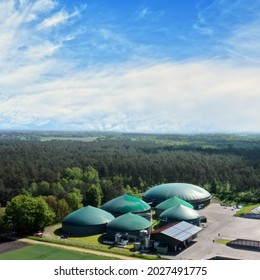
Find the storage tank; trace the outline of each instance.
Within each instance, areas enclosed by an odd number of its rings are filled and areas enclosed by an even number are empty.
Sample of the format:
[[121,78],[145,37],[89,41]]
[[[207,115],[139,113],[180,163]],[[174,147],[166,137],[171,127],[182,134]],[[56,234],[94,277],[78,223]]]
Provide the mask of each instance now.
[[150,212],[151,208],[152,207],[141,199],[127,194],[123,194],[125,195],[120,196],[109,201],[102,205],[101,208],[102,209],[110,213],[116,217],[127,213],[133,213],[142,215],[143,214]]
[[151,222],[150,222],[144,218],[138,215],[130,213],[127,213],[116,218],[109,223],[107,224],[106,235],[107,239],[114,240],[114,238],[115,234],[119,232],[123,235],[124,234],[129,234],[129,239],[133,240],[134,238],[139,239],[140,237],[140,231],[143,230],[147,230],[149,233],[151,230]]
[[180,205],[170,208],[161,213],[159,217],[160,223],[161,227],[162,226],[169,223],[177,222],[181,221],[185,221],[198,226],[200,225],[200,217],[199,213],[195,210],[180,204]]
[[104,233],[106,230],[106,225],[111,221],[115,219],[113,215],[101,209],[91,206],[86,206],[75,211],[71,213],[64,218],[62,222],[62,231],[68,235],[77,236],[86,236]]
[[174,196],[175,196],[193,205],[194,209],[196,209],[204,207],[210,203],[211,195],[208,191],[198,186],[192,184],[182,183],[166,183],[168,184],[163,184],[155,186],[145,192],[142,197],[144,201],[151,204],[155,206],[164,201]]

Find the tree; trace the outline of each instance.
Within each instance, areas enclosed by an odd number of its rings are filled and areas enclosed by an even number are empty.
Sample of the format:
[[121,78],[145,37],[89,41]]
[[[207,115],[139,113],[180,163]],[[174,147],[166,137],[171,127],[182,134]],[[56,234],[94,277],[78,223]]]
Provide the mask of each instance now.
[[100,185],[100,183],[99,174],[97,170],[90,166],[88,166],[85,171],[84,173],[83,180],[85,182],[85,186],[90,187],[91,187],[93,183],[94,184],[99,187]]
[[52,196],[46,196],[42,198],[47,202],[47,203],[50,208],[55,214],[55,222],[61,222],[65,216],[69,214],[71,211],[71,210],[68,204],[65,199],[58,199],[54,196],[50,195]]
[[56,197],[59,198],[65,197],[65,195],[66,193],[64,188],[60,182],[55,182],[51,184],[50,189],[50,193]]
[[17,195],[12,200],[7,203],[5,211],[5,219],[10,228],[14,230],[18,233],[26,233],[44,229],[44,227],[51,224],[55,216],[48,206],[48,205],[41,197],[34,198],[30,196],[26,195]]
[[38,183],[33,182],[30,187],[27,191],[28,194],[34,196],[44,196],[49,195],[50,191],[50,183],[46,181],[41,181],[41,182],[37,184]]
[[0,234],[5,232],[6,228],[4,221],[4,211],[1,207],[1,203],[0,205]]
[[134,196],[134,192],[128,184],[124,189],[126,194]]
[[56,221],[61,222],[65,216],[67,216],[71,211],[71,210],[68,204],[65,199],[62,199],[58,200],[58,206],[56,214]]
[[65,171],[65,178],[69,180],[70,179],[74,179],[81,180],[83,175],[83,172],[81,168],[77,167],[72,167],[74,168],[66,168]]
[[10,189],[6,188],[1,178],[0,181],[0,200],[1,198],[0,203],[1,201],[2,205],[5,205],[9,199],[11,191]]
[[68,193],[66,199],[67,202],[72,211],[74,211],[82,207],[83,205],[82,203],[83,197],[79,189],[74,188],[73,191]]
[[96,207],[100,207],[102,198],[101,191],[101,189],[95,185],[93,183],[92,185],[86,192],[86,201],[85,201],[87,205],[90,205]]

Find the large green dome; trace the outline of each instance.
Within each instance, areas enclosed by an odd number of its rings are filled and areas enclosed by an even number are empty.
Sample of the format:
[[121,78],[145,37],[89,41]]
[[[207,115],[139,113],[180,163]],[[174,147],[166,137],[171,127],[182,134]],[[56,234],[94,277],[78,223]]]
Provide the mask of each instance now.
[[107,224],[114,219],[115,219],[113,215],[101,209],[94,207],[90,206],[86,206],[75,211],[71,213],[64,218],[62,222],[62,231],[70,235],[77,236],[85,236],[99,234],[105,232]]
[[95,207],[90,206],[86,206],[75,211],[66,216],[63,221],[63,224],[86,226],[91,225],[96,225],[105,224],[109,222],[114,219],[114,216],[106,211],[103,210]]
[[210,203],[211,194],[204,189],[198,186],[192,184],[182,183],[166,183],[168,184],[163,184],[153,187],[145,192],[143,196],[144,201],[152,203],[156,205],[174,196],[175,196],[192,204],[196,208],[200,206],[200,205],[204,206]]
[[117,216],[131,212],[134,213],[140,213],[149,211],[151,209],[150,205],[145,202],[141,199],[127,194],[123,194],[125,195],[120,196],[109,201],[102,205],[101,208],[102,209],[116,216]]

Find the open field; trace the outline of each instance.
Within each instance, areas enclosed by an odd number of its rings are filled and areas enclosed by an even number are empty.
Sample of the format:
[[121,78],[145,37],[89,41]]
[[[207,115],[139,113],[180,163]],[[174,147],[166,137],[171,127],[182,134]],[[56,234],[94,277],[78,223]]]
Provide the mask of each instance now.
[[[12,251],[7,252],[0,255],[0,260],[112,260],[116,258],[91,254],[67,250],[65,249],[35,244],[37,245],[31,245]],[[18,242],[22,244],[22,242]]]

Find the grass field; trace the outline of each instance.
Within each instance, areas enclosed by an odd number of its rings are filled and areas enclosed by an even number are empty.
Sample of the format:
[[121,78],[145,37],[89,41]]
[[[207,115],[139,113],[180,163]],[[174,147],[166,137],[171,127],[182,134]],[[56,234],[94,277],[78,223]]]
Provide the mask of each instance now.
[[256,204],[252,205],[244,206],[243,208],[236,212],[235,216],[237,217],[241,217],[239,216],[244,215],[251,212],[253,209],[259,206],[260,206],[260,204]]
[[113,260],[116,258],[112,258],[103,256],[89,254],[57,248],[52,247],[44,245],[32,245],[27,247],[9,252],[7,253],[0,254],[0,260]]

